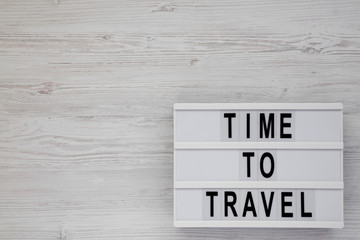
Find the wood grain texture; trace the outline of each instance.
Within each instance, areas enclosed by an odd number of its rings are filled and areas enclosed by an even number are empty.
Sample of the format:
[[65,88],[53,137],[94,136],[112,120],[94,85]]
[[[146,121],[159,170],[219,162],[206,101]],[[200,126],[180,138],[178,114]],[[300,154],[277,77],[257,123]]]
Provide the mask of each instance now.
[[[242,239],[360,239],[360,100],[360,1],[273,1],[267,0],[245,1],[228,0],[136,1],[112,0],[105,1],[63,0],[11,1],[1,0],[0,8],[0,239]],[[173,140],[172,105],[177,102],[342,102],[344,106],[344,136],[345,228],[336,230],[314,229],[173,229]]]

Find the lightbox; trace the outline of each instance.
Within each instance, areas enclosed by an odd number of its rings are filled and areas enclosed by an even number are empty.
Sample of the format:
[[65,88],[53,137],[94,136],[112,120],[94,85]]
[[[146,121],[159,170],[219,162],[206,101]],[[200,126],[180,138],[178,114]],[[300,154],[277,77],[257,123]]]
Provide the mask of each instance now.
[[174,226],[179,227],[293,227],[316,228],[343,228],[343,140],[342,103],[298,103],[204,104],[180,103],[174,105]]

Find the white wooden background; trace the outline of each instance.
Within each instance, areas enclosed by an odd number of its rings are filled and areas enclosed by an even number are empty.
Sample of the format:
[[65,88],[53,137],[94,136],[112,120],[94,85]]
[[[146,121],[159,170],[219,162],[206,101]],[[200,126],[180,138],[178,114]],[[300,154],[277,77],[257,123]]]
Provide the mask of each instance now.
[[[360,1],[331,1],[209,0],[149,1],[126,0],[54,0],[0,0],[0,239],[260,239],[360,239]],[[173,229],[173,140],[172,107],[175,102],[342,102],[344,106],[344,123],[345,229],[340,229]]]

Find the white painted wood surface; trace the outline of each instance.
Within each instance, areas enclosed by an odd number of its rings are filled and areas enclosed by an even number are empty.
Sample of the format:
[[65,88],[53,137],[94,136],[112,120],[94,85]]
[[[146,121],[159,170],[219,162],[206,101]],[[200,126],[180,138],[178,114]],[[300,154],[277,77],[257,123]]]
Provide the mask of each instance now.
[[[360,233],[360,96],[360,1],[234,1],[187,0],[177,1],[103,1],[63,0],[11,1],[1,0],[0,5],[0,239],[7,239],[279,239],[360,239]],[[341,102],[344,106],[344,145],[345,229],[202,229],[173,229],[173,153],[172,105],[177,102]]]

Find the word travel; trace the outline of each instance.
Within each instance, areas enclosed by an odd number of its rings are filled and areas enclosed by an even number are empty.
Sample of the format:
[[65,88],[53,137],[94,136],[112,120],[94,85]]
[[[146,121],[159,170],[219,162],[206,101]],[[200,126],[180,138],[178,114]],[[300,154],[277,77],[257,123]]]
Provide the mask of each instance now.
[[[284,220],[287,219],[310,219],[314,217],[314,196],[311,191],[305,191],[275,190],[223,190],[225,191],[217,190],[207,190],[205,193],[204,217],[207,219],[218,218],[256,218],[260,217],[264,219],[276,218]],[[309,192],[309,196],[305,195]]]

